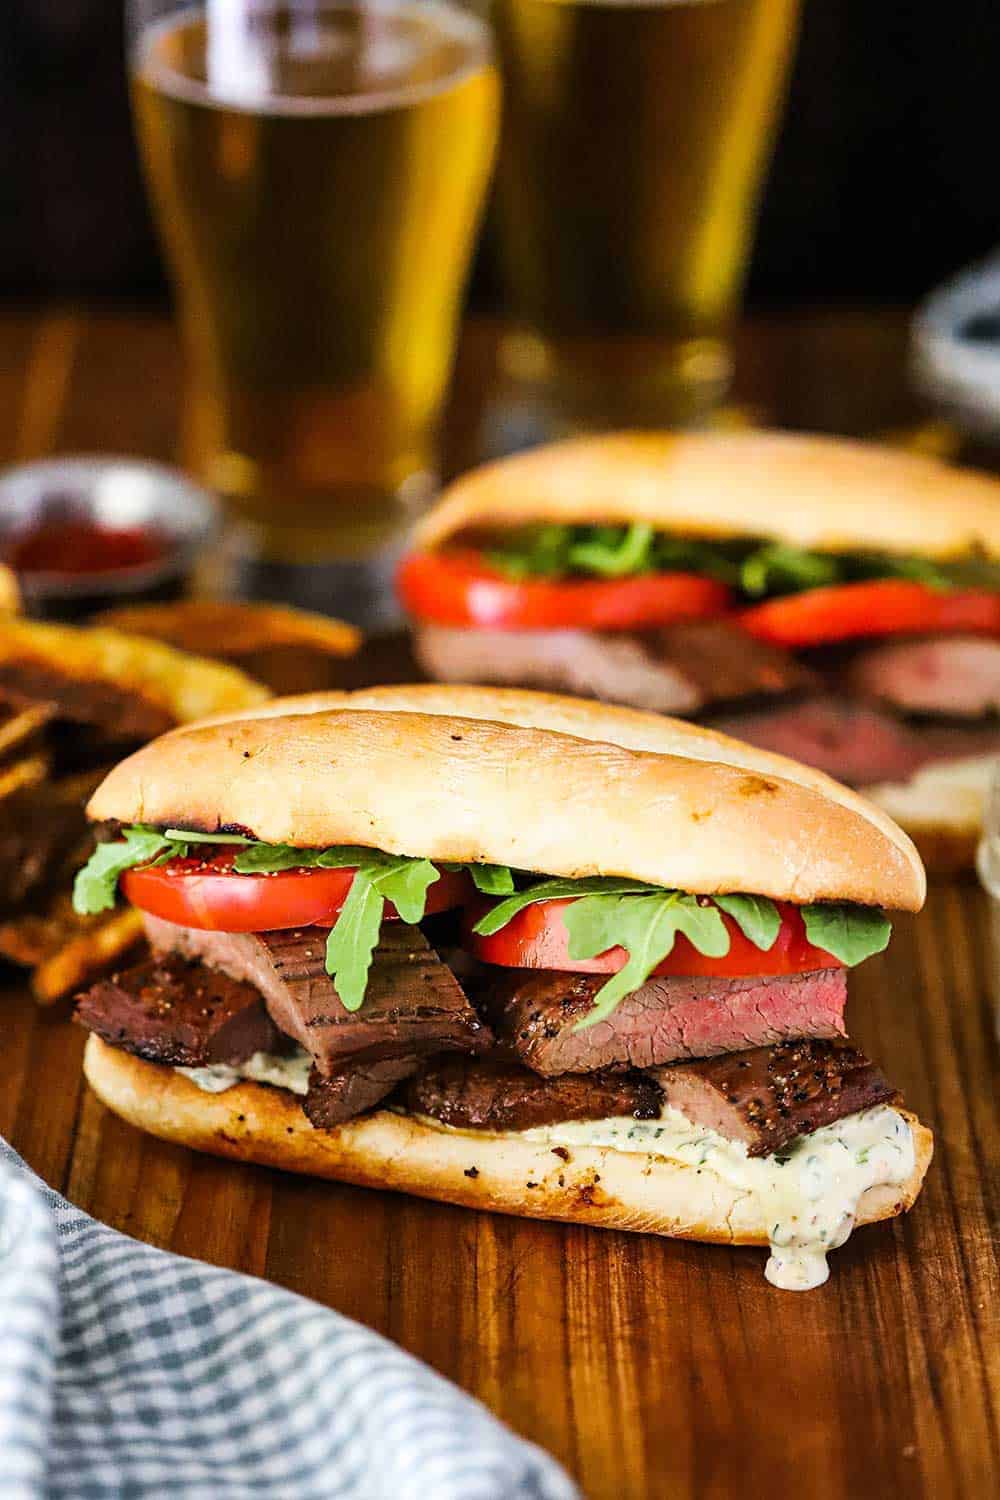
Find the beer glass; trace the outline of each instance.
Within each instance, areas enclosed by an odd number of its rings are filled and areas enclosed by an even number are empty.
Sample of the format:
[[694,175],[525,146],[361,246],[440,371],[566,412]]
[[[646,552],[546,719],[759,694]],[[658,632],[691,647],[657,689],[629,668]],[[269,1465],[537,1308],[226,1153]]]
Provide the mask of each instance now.
[[515,379],[534,387],[556,427],[699,421],[721,397],[730,377],[728,331],[739,296],[759,190],[775,128],[796,29],[798,0],[496,0],[493,15],[504,80],[504,117],[497,183],[497,233],[500,270],[514,326],[504,345],[504,361]]
[[[498,121],[499,86],[488,29],[479,15],[454,0],[282,0],[131,0],[127,30],[134,113],[147,179],[171,274],[189,367],[184,449],[191,468],[222,495],[252,553],[274,565],[287,593],[359,618],[378,610],[367,589],[434,485],[436,429],[451,364],[460,303],[492,162]],[[319,567],[321,586],[295,587],[296,569]]]

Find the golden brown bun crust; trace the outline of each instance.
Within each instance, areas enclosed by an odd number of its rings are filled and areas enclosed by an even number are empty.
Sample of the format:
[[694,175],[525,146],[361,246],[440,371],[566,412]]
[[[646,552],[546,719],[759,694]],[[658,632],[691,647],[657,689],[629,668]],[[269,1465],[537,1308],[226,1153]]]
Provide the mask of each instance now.
[[1000,557],[1000,480],[947,465],[938,459],[871,444],[819,436],[762,430],[744,432],[682,435],[629,432],[572,439],[525,452],[475,470],[456,481],[414,530],[415,548],[433,548],[466,532],[501,529],[541,521],[577,524],[643,521],[662,529],[709,537],[763,535],[803,548],[826,550],[871,550],[949,556],[977,547]]
[[130,689],[162,707],[182,723],[213,713],[234,712],[260,704],[271,696],[271,691],[236,668],[182,652],[160,642],[110,629],[66,626],[4,617],[0,622],[0,662],[36,660],[74,679],[113,681],[117,686]]
[[[432,683],[375,687],[351,692],[320,691],[276,699],[239,715],[217,715],[203,722],[223,722],[234,717],[266,717],[347,707],[450,713],[555,729],[583,738],[602,737],[631,748],[679,754],[693,743],[676,732],[687,722],[637,710],[618,707],[613,725],[604,721],[608,705],[595,718],[592,701],[529,690]],[[996,757],[985,757],[955,765],[931,767],[920,772],[904,788],[875,786],[854,793],[823,773],[781,757],[739,746],[739,756],[753,755],[753,764],[760,769],[766,760],[775,773],[811,785],[853,807],[862,807],[891,838],[899,827],[913,840],[927,867],[940,875],[971,867],[981,830],[986,782]],[[722,759],[737,743],[706,729],[701,732],[707,752]]]
[[[100,1100],[128,1122],[160,1138],[220,1156],[367,1187],[399,1191],[479,1209],[720,1243],[766,1245],[767,1228],[758,1205],[707,1170],[697,1171],[668,1159],[601,1148],[573,1147],[567,1160],[542,1144],[440,1128],[388,1111],[379,1111],[326,1132],[312,1128],[293,1095],[249,1082],[217,1095],[207,1094],[170,1068],[147,1063],[90,1036],[84,1058],[85,1076]],[[870,1189],[861,1199],[857,1222],[865,1225],[909,1210],[919,1193],[934,1148],[931,1132],[912,1115],[905,1115],[914,1131],[917,1161],[913,1175],[902,1187]]]
[[[882,813],[817,773],[687,723],[549,695],[437,686],[337,696],[340,707],[298,714],[263,713],[172,731],[113,768],[88,805],[91,818],[197,829],[246,831],[264,842],[309,846],[356,844],[444,861],[495,863],[560,876],[617,875],[698,893],[748,890],[791,901],[843,900],[915,910],[924,902],[925,874],[912,844]],[[616,739],[654,737],[674,754],[622,747]]]

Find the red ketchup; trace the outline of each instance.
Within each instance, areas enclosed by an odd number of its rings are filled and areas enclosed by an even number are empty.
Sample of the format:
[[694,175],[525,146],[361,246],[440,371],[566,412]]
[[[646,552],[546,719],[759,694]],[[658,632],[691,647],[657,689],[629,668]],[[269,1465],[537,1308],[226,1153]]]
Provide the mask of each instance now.
[[14,536],[5,547],[4,559],[15,571],[26,574],[44,572],[82,575],[142,567],[162,561],[168,549],[166,539],[157,530],[140,526],[122,527],[104,526],[87,518],[66,518],[57,520],[43,520]]

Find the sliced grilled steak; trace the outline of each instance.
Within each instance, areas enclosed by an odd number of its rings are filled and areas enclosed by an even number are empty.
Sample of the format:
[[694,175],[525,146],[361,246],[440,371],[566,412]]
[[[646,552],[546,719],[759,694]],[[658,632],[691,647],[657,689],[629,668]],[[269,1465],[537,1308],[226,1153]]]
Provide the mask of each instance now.
[[620,633],[601,634],[582,630],[522,631],[476,629],[423,625],[415,633],[415,654],[424,671],[437,680],[519,686],[569,693],[666,713],[681,714],[694,713],[703,703],[698,688],[671,664],[658,662],[648,651],[643,636]]
[[425,671],[439,680],[492,683],[564,691],[655,711],[683,714],[694,713],[713,703],[791,692],[815,691],[819,681],[812,670],[781,649],[753,640],[737,628],[721,621],[690,621],[659,629],[634,633],[574,630],[512,631],[421,626],[416,636],[416,651]]
[[882,643],[862,650],[848,663],[844,682],[851,692],[882,700],[907,713],[976,718],[1000,711],[1000,641],[985,637],[952,635]]
[[518,1130],[576,1120],[632,1115],[641,1120],[658,1117],[663,1102],[659,1087],[650,1077],[636,1073],[597,1073],[546,1078],[514,1063],[446,1057],[436,1059],[406,1086],[401,1098],[410,1112],[427,1115],[453,1127],[495,1131]]
[[816,691],[822,681],[812,669],[789,652],[750,637],[739,627],[720,620],[700,620],[683,622],[643,633],[641,637],[650,656],[662,665],[670,665],[695,687],[700,699],[699,708],[744,699]]
[[403,1057],[364,1062],[351,1061],[330,1076],[324,1076],[314,1066],[310,1073],[308,1092],[303,1101],[303,1109],[313,1125],[320,1129],[331,1128],[375,1107],[395,1089],[397,1085],[417,1071],[421,1064],[420,1059]]
[[259,992],[251,985],[231,978],[196,962],[175,955],[150,959],[98,983],[78,998],[76,1019],[108,1043],[150,1061],[178,1066],[200,1066],[218,1063],[237,1065],[258,1051],[282,1053],[291,1046],[271,1020]]
[[489,1044],[491,1034],[473,1010],[454,975],[435,953],[419,928],[396,920],[384,923],[370,972],[364,1004],[357,1013],[346,1012],[324,967],[326,931],[318,928],[251,934],[232,934],[186,928],[145,916],[146,932],[155,951],[177,951],[258,988],[279,1028],[300,1042],[311,1054],[319,1073],[332,1077],[348,1060],[371,1061],[451,1050],[474,1050]]
[[1000,749],[1000,731],[991,729],[912,726],[875,707],[832,697],[819,698],[753,713],[712,720],[712,727],[766,750],[782,753],[819,769],[847,783],[861,787],[880,782],[906,782],[922,765],[988,754]]
[[833,1038],[844,1034],[843,1013],[846,1000],[846,970],[830,969],[787,976],[716,979],[679,977],[652,978],[625,999],[609,1018],[580,1032],[574,1028],[590,1009],[606,977],[522,970],[497,977],[488,1004],[500,1040],[512,1046],[527,1065],[546,1076],[586,1072],[619,1065],[648,1068],[685,1058],[696,1058],[772,1044],[796,1037]]
[[798,1040],[767,1048],[759,1048],[692,1063],[680,1063],[656,1070],[654,1076],[661,1087],[667,1104],[681,1111],[690,1121],[745,1144],[750,1156],[770,1155],[797,1138],[846,1116],[898,1097],[881,1073],[863,1053],[845,1041]]

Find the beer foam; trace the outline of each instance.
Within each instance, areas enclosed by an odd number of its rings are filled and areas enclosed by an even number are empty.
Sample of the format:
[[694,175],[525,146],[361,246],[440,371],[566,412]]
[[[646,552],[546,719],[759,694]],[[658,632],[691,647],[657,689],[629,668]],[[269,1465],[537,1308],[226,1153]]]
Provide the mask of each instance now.
[[[304,19],[282,43],[280,55],[266,42],[259,21],[210,0],[208,6],[192,6],[144,30],[134,51],[133,70],[148,85],[168,95],[211,107],[237,109],[260,115],[299,116],[359,115],[409,106],[453,88],[494,61],[490,30],[482,19],[444,0],[376,0],[369,13],[364,46],[336,25],[337,17],[358,16],[358,11],[337,4]],[[345,91],[313,94],[274,87],[275,66],[334,73],[353,66],[358,81]],[[201,26],[208,35],[199,42],[199,78],[176,64],[170,55],[182,33]],[[405,77],[424,68],[430,75],[413,82]]]

